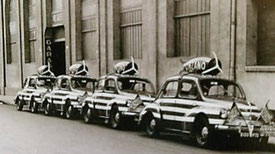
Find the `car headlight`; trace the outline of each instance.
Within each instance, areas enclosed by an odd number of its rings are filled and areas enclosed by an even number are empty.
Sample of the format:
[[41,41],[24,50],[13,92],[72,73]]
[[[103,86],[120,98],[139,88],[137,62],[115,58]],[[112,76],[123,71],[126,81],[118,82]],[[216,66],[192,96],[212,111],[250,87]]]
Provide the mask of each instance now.
[[130,100],[126,100],[126,106],[128,107],[132,106],[132,101]]
[[220,111],[220,117],[224,119],[226,119],[228,116],[228,111],[224,109]]
[[83,98],[82,97],[78,97],[77,99],[78,103],[82,102]]

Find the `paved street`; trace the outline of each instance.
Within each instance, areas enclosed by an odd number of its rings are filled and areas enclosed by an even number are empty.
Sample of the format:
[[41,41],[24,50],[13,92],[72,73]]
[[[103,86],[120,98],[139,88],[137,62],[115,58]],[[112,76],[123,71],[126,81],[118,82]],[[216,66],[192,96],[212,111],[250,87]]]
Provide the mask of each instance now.
[[33,114],[27,111],[20,112],[16,111],[15,106],[4,105],[0,105],[0,154],[32,154],[43,153],[50,154],[71,153],[75,153],[79,154],[84,153],[93,153],[97,154],[104,153],[123,153],[127,154],[132,153],[154,153],[158,154],[165,153],[221,153],[225,152],[228,153],[275,153],[275,144],[272,139],[267,147],[260,148],[244,147],[239,147],[235,146],[231,147],[223,146],[210,150],[198,148],[190,144],[188,140],[183,140],[178,137],[164,135],[156,139],[147,138],[144,133],[134,129],[130,129],[122,131],[111,129],[102,124],[92,124],[88,125],[79,120],[67,120],[60,117],[48,117],[41,114]]

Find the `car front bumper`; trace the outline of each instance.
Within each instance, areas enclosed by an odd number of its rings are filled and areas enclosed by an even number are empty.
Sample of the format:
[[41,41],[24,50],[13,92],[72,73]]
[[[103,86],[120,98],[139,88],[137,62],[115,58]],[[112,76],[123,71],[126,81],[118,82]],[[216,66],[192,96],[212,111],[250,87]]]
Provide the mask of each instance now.
[[272,125],[268,125],[256,126],[250,125],[244,126],[220,125],[215,125],[214,128],[217,131],[221,132],[225,134],[236,134],[240,136],[241,137],[246,137],[250,138],[255,137],[257,138],[267,136],[275,136],[275,126],[274,124]]

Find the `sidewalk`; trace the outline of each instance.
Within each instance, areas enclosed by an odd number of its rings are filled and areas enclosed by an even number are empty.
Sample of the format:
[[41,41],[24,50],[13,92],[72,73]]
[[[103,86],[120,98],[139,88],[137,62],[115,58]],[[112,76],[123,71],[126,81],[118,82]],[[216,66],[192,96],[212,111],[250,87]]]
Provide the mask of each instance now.
[[14,97],[16,96],[5,96],[7,95],[3,96],[5,95],[0,95],[0,103],[12,105],[14,105]]

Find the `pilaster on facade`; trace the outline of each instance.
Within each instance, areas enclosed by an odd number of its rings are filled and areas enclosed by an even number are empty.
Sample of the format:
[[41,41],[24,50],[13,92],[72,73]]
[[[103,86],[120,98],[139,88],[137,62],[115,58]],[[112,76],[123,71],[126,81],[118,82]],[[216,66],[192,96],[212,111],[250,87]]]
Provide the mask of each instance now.
[[4,31],[3,18],[4,20],[3,13],[3,1],[1,1],[0,4],[0,95],[5,95],[5,60],[4,56],[5,58],[4,45],[5,47],[4,40]]
[[65,45],[66,61],[66,73],[69,73],[69,68],[72,64],[72,59],[71,40],[71,25],[72,21],[71,20],[71,0],[67,0],[63,1],[63,19],[65,31]]

